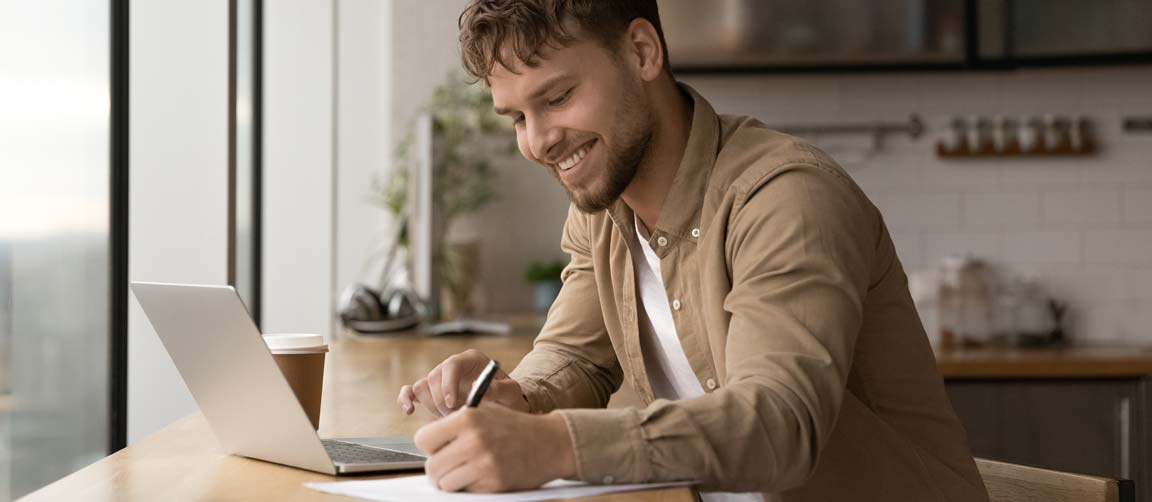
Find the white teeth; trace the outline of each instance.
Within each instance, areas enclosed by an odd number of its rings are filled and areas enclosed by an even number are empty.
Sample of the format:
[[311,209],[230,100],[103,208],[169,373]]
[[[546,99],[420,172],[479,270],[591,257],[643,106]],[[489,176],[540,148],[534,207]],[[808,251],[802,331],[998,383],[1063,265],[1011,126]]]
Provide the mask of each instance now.
[[563,170],[567,170],[572,168],[578,163],[588,154],[587,146],[577,151],[570,157],[562,161],[557,165]]

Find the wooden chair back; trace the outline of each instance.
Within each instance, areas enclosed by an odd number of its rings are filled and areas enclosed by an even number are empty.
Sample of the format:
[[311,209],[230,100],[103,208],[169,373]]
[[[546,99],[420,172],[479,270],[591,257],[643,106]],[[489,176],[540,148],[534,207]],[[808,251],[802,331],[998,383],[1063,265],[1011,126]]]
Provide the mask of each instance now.
[[989,494],[991,502],[1135,502],[1135,489],[1132,481],[1097,477],[1051,470],[991,460],[977,458],[976,463]]

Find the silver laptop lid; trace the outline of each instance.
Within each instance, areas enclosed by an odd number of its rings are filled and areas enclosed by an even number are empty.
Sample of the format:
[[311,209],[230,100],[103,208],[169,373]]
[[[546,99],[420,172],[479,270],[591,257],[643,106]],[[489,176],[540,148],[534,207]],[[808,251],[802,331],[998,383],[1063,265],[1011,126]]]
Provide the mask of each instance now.
[[335,468],[305,413],[279,369],[233,287],[132,282],[131,288],[213,431],[227,452],[324,473],[335,474]]

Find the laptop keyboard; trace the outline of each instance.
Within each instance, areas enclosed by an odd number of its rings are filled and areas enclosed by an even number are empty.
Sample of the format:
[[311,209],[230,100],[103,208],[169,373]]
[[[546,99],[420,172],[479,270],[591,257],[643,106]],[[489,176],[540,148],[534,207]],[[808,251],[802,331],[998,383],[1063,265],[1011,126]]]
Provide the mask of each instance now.
[[424,461],[425,457],[414,455],[407,453],[358,445],[341,441],[329,440],[321,440],[331,459],[337,463],[353,464],[378,463],[390,463]]

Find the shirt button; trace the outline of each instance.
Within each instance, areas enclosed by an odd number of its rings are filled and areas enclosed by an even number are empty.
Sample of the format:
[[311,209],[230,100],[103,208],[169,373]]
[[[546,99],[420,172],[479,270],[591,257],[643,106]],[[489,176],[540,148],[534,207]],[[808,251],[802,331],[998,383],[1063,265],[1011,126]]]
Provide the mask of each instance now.
[[709,390],[715,390],[717,387],[717,382],[712,378],[708,378],[706,381],[706,385]]
[[610,484],[614,483],[615,480],[613,476],[609,475],[603,477],[602,482],[604,484]]
[[663,247],[661,246],[666,246],[668,242],[667,238],[663,236],[661,236],[657,238],[657,245]]
[[691,231],[691,236],[694,237],[698,237],[700,236],[700,232],[699,228],[693,228]]
[[676,299],[672,301],[672,308],[675,310],[679,310],[682,308],[682,304],[680,300]]

